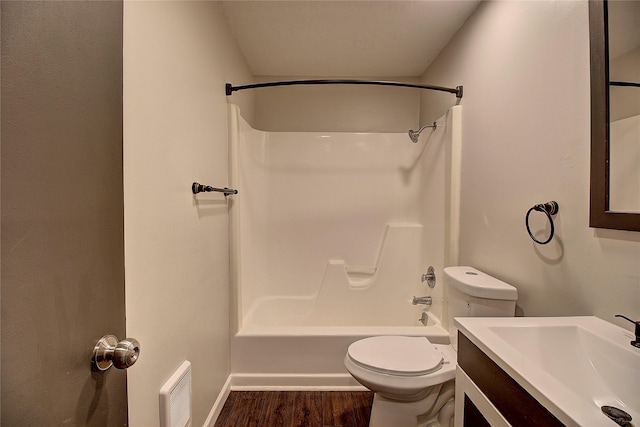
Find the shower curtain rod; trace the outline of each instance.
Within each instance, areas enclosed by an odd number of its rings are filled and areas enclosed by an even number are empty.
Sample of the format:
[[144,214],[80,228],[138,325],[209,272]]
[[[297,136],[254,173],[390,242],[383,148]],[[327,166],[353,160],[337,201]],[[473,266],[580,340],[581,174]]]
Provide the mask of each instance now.
[[228,97],[235,91],[258,88],[280,86],[303,85],[347,84],[360,85],[373,85],[390,86],[405,87],[432,90],[448,92],[455,94],[458,99],[461,99],[463,95],[463,86],[458,86],[455,88],[451,88],[429,85],[422,85],[399,82],[389,81],[352,80],[346,79],[332,79],[330,80],[302,80],[282,81],[258,83],[239,86],[234,86],[227,82],[225,86],[226,94]]

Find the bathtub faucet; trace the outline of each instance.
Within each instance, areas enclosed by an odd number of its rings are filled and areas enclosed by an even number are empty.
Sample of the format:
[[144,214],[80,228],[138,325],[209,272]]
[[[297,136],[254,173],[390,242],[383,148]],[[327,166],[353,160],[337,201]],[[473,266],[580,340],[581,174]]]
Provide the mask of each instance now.
[[419,297],[414,296],[412,302],[413,305],[422,304],[427,305],[431,305],[432,303],[432,298],[431,296],[427,296]]

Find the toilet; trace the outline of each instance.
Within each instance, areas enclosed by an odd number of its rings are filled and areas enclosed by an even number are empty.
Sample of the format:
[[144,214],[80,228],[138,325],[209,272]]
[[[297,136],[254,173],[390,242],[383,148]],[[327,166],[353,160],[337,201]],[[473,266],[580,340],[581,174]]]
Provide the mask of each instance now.
[[514,317],[518,289],[471,267],[457,266],[444,268],[445,280],[448,286],[448,320],[450,341],[449,345],[432,344],[426,337],[388,336],[377,336],[356,341],[349,346],[344,362],[346,369],[358,382],[375,393],[369,427],[453,427],[454,403],[454,381],[457,357],[457,329],[453,324],[454,317]]

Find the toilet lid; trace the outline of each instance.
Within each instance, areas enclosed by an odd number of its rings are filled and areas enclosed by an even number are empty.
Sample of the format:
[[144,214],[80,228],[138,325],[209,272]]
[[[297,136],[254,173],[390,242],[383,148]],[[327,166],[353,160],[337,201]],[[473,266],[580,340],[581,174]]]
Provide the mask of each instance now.
[[395,375],[408,376],[426,375],[441,368],[444,358],[441,352],[435,349],[426,337],[382,336],[360,340],[350,345],[348,349],[348,355],[354,363],[363,367],[377,372]]

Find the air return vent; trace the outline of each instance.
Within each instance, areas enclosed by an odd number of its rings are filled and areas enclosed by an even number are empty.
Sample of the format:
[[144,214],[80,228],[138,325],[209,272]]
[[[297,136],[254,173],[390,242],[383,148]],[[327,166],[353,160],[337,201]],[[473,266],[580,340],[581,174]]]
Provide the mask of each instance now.
[[191,427],[192,423],[191,392],[191,365],[189,361],[185,361],[162,387],[160,391],[160,427]]

